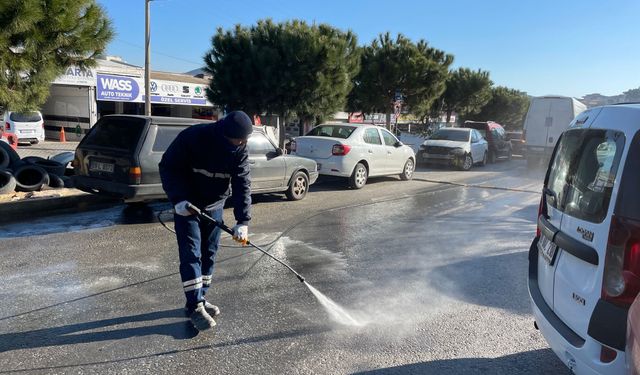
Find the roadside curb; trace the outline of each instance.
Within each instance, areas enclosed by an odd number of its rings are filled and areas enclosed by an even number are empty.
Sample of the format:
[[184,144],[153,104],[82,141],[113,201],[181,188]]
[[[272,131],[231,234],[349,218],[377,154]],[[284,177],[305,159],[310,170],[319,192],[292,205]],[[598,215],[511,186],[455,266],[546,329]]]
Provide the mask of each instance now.
[[80,212],[102,206],[111,206],[120,201],[116,199],[81,192],[77,194],[62,196],[49,196],[29,198],[10,202],[0,203],[0,224],[24,220],[38,217],[49,216],[53,214],[59,214]]

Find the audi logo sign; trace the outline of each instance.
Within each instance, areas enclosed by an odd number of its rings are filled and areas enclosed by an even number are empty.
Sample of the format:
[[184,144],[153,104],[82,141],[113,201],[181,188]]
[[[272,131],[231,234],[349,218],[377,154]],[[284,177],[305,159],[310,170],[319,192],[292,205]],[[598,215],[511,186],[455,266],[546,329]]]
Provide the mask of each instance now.
[[160,90],[161,92],[172,93],[178,93],[182,90],[181,89],[178,85],[170,84],[161,84],[160,86]]

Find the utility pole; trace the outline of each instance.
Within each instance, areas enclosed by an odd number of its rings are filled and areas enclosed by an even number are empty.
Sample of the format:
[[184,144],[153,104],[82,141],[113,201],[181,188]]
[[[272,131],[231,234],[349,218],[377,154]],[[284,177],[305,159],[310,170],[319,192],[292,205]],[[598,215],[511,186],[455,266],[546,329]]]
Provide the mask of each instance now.
[[145,0],[145,26],[146,30],[145,37],[145,115],[149,116],[151,115],[150,88],[150,0]]

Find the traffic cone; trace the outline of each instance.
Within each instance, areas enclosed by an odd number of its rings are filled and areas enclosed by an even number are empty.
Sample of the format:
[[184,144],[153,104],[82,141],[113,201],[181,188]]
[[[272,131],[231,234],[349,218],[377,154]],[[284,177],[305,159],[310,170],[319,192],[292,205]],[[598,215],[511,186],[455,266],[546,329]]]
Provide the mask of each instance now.
[[66,138],[65,134],[64,127],[61,127],[59,135],[59,140],[61,143],[65,143],[66,142]]

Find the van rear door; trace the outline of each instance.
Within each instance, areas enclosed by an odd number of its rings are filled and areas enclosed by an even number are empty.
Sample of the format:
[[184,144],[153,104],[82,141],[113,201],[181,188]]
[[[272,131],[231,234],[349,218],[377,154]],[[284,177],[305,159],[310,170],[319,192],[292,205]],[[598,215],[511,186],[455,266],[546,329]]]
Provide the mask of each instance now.
[[570,328],[580,336],[586,337],[592,313],[601,296],[603,274],[611,217],[612,206],[610,202],[615,200],[615,182],[618,176],[619,167],[625,147],[625,135],[622,131],[591,128],[577,128],[566,131],[561,138],[561,144],[558,149],[564,149],[562,157],[564,165],[551,183],[559,193],[559,210],[564,213],[554,241],[557,246],[557,264],[554,280],[553,309],[557,316]]
[[140,166],[137,156],[139,149],[143,143],[148,127],[148,120],[141,117],[115,116],[106,116],[99,120],[80,143],[76,151],[76,158],[80,165],[77,174],[127,184],[136,183],[130,180],[130,168]]

